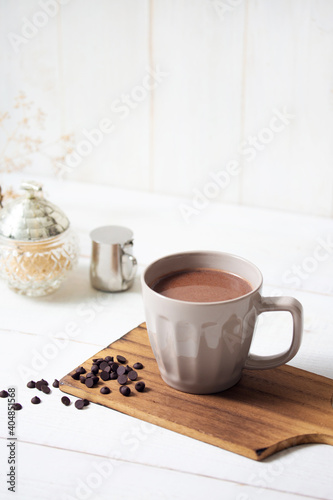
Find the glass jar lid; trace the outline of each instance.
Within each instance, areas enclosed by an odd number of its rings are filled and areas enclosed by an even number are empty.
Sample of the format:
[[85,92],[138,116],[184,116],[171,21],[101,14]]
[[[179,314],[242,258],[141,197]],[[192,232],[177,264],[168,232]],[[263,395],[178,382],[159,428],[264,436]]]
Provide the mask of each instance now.
[[0,235],[14,240],[25,241],[37,241],[57,236],[67,230],[70,224],[69,220],[62,210],[50,202],[43,198],[42,186],[34,181],[29,182],[23,182],[20,187],[26,191],[25,195],[7,203],[4,207],[0,209]]

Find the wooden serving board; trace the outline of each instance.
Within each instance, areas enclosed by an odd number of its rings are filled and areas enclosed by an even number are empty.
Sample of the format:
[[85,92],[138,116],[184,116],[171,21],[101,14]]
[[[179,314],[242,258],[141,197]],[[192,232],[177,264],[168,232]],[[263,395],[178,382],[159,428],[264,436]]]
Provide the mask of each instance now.
[[[119,393],[119,383],[115,380],[104,382],[100,380],[97,386],[90,389],[80,382],[73,379],[70,373],[60,380],[60,389],[75,396],[100,404],[151,423],[256,460],[261,460],[278,451],[301,443],[324,443],[333,445],[333,380],[286,365],[281,367],[269,370],[245,370],[239,383],[230,389],[213,395],[194,395],[183,393],[169,387],[161,378],[149,342],[146,327],[143,323],[80,365],[90,371],[93,358],[121,355],[126,357],[128,365],[132,365],[139,360],[144,366],[144,370],[138,370],[138,380],[144,380],[147,389],[141,394],[134,389],[135,382],[128,382],[132,392],[128,398]],[[105,384],[113,391],[107,395],[100,394],[100,388]]]

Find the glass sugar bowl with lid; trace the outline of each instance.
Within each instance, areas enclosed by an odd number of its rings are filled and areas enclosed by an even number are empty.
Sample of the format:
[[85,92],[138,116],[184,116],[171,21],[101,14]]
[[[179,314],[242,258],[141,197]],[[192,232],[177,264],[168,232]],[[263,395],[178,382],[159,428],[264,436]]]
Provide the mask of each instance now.
[[70,226],[69,220],[62,210],[48,201],[43,197],[41,185],[35,182],[23,182],[20,188],[26,190],[26,194],[7,203],[4,207],[0,208],[0,276],[6,280],[9,287],[17,293],[29,296],[43,296],[57,290],[77,261],[79,250],[77,237]]

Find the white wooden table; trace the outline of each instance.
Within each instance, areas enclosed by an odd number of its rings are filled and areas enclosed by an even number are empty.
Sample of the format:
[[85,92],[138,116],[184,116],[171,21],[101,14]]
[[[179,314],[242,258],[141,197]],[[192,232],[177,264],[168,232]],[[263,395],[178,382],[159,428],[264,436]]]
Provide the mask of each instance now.
[[[43,180],[48,199],[60,206],[67,214],[80,237],[81,253],[78,266],[57,292],[44,298],[33,299],[17,295],[1,282],[0,363],[0,390],[15,387],[23,409],[16,413],[16,495],[7,490],[6,475],[9,471],[7,439],[7,400],[0,400],[0,499],[45,500],[83,499],[102,500],[133,498],[142,500],[179,499],[224,499],[247,500],[260,498],[276,500],[308,498],[333,499],[333,447],[319,444],[302,445],[282,452],[259,463],[97,405],[91,405],[84,411],[62,405],[59,400],[63,394],[55,388],[50,395],[44,395],[42,405],[31,405],[30,400],[35,392],[25,387],[28,380],[60,378],[76,366],[144,320],[139,275],[149,262],[165,254],[192,249],[214,249],[239,254],[253,261],[264,272],[264,295],[281,294],[295,296],[304,304],[305,328],[302,347],[290,364],[333,379],[333,249],[328,245],[333,233],[333,220],[238,206],[211,204],[187,224],[180,215],[179,205],[184,199],[116,189],[95,185]],[[90,243],[89,230],[104,224],[126,225],[134,231],[135,240],[134,252],[140,264],[138,276],[132,289],[122,294],[103,294],[92,289],[89,282]],[[259,353],[272,353],[287,347],[291,321],[286,313],[268,314],[260,322],[252,349]],[[66,330],[72,329],[72,338],[68,338]]]

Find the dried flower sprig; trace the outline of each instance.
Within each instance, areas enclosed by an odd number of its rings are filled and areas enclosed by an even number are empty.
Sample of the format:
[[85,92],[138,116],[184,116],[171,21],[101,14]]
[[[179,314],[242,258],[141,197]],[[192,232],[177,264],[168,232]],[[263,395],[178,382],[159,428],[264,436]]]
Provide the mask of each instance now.
[[[46,115],[41,109],[36,106],[34,102],[29,100],[24,92],[20,92],[14,101],[13,110],[13,118],[8,111],[0,113],[0,128],[3,132],[4,143],[2,145],[0,135],[0,171],[9,173],[13,172],[22,171],[32,164],[33,156],[39,154],[46,158],[57,175],[59,172],[59,164],[63,163],[67,155],[73,151],[74,145],[73,133],[60,136],[57,140],[52,143],[46,143],[41,137],[40,133],[45,130]],[[51,153],[56,148],[57,153]]]

